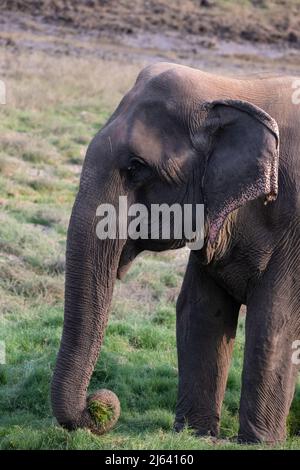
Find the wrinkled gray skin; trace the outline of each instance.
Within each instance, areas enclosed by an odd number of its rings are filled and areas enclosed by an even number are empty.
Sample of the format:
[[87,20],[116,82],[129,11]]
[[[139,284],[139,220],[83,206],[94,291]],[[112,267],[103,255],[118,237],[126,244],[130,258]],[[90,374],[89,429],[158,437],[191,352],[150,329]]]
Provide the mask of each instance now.
[[200,435],[218,435],[221,409],[241,304],[247,304],[246,341],[241,391],[239,440],[245,442],[275,442],[284,440],[286,433],[286,420],[295,389],[297,366],[292,363],[292,342],[300,337],[300,157],[300,107],[292,104],[292,77],[233,79],[209,74],[174,64],[161,63],[146,68],[140,74],[133,88],[126,95],[108,122],[92,141],[86,155],[78,194],[73,209],[68,232],[64,328],[52,385],[52,399],[53,411],[59,423],[68,428],[88,427],[97,433],[97,427],[87,408],[87,390],[103,339],[114,285],[117,276],[121,278],[137,254],[146,249],[157,251],[183,246],[185,241],[164,240],[135,242],[128,240],[100,241],[95,234],[97,205],[106,201],[116,205],[119,195],[128,195],[131,202],[150,203],[204,203],[206,209],[205,244],[203,249],[191,252],[182,288],[177,305],[177,338],[179,373],[179,386],[174,429],[181,430],[187,423]]

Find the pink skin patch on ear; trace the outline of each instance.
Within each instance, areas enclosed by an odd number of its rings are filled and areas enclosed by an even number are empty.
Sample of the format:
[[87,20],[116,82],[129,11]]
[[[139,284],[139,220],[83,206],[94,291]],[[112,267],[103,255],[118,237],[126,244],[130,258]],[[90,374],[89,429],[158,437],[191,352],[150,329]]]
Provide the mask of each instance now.
[[265,178],[261,178],[260,182],[256,184],[249,185],[247,189],[242,192],[238,198],[232,198],[224,202],[224,204],[219,210],[218,209],[213,217],[208,213],[209,229],[209,241],[212,245],[216,240],[219,232],[226,218],[229,214],[235,210],[248,202],[257,198],[262,195],[266,195],[266,202],[269,202],[275,200],[277,196],[277,190],[271,189],[270,179],[266,182]]
[[216,218],[211,220],[210,216],[208,217],[209,219],[209,240],[210,244],[213,244],[216,240],[219,232],[227,216],[243,203],[238,204],[240,200],[231,200],[233,201],[228,201],[218,213],[217,212]]

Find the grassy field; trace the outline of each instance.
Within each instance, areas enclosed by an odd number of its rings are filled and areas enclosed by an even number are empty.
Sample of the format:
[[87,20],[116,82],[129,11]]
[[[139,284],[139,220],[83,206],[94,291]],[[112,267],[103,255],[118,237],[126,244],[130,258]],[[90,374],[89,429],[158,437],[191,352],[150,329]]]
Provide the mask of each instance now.
[[[137,260],[124,282],[117,284],[108,328],[102,353],[91,382],[90,391],[106,387],[116,392],[121,400],[122,413],[119,423],[113,431],[99,438],[84,429],[69,433],[56,425],[51,413],[49,397],[49,387],[62,329],[63,311],[64,257],[67,222],[78,185],[81,166],[88,141],[104,122],[120,98],[132,83],[139,67],[135,65],[123,65],[121,75],[117,64],[89,58],[53,57],[38,52],[31,54],[1,53],[1,77],[7,85],[7,105],[0,105],[0,310],[0,339],[6,343],[7,364],[0,366],[0,449],[221,449],[242,448],[228,440],[237,434],[240,384],[244,337],[244,324],[241,318],[223,411],[221,434],[222,440],[214,444],[210,439],[197,439],[188,431],[176,436],[172,431],[177,385],[175,330],[175,303],[184,272],[187,254],[185,250],[158,255],[147,254]],[[300,424],[300,391],[299,389],[289,419],[289,439],[282,447],[288,449],[300,448],[300,438],[294,435]]]

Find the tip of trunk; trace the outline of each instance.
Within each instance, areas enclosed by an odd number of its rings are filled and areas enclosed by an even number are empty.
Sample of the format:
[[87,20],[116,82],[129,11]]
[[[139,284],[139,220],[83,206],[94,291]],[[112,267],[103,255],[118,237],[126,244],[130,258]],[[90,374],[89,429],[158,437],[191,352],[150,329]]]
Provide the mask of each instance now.
[[99,435],[103,434],[111,430],[118,420],[120,415],[120,403],[116,394],[109,390],[105,389],[101,389],[88,397],[84,410],[80,412],[74,407],[73,411],[69,406],[64,407],[61,402],[59,408],[53,407],[54,414],[59,424],[63,427],[69,430],[74,430],[80,428],[87,428],[92,432]]
[[109,390],[105,389],[101,389],[95,393],[90,396],[87,401],[87,408],[90,415],[92,419],[96,426],[96,428],[90,429],[94,432],[98,434],[102,434],[108,432],[115,425],[119,418],[120,414],[120,403],[118,398],[116,394]]

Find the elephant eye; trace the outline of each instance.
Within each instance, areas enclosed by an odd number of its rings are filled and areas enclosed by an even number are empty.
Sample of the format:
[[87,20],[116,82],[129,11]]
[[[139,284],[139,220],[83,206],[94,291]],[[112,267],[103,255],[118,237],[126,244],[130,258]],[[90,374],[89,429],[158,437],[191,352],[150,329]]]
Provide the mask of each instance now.
[[130,184],[138,185],[141,184],[147,181],[150,177],[152,173],[151,169],[144,161],[139,158],[133,157],[135,158],[132,158],[126,170],[127,178]]
[[135,157],[131,159],[128,167],[127,170],[128,171],[130,172],[137,171],[140,169],[145,167],[146,165],[146,164],[143,160],[136,157]]

